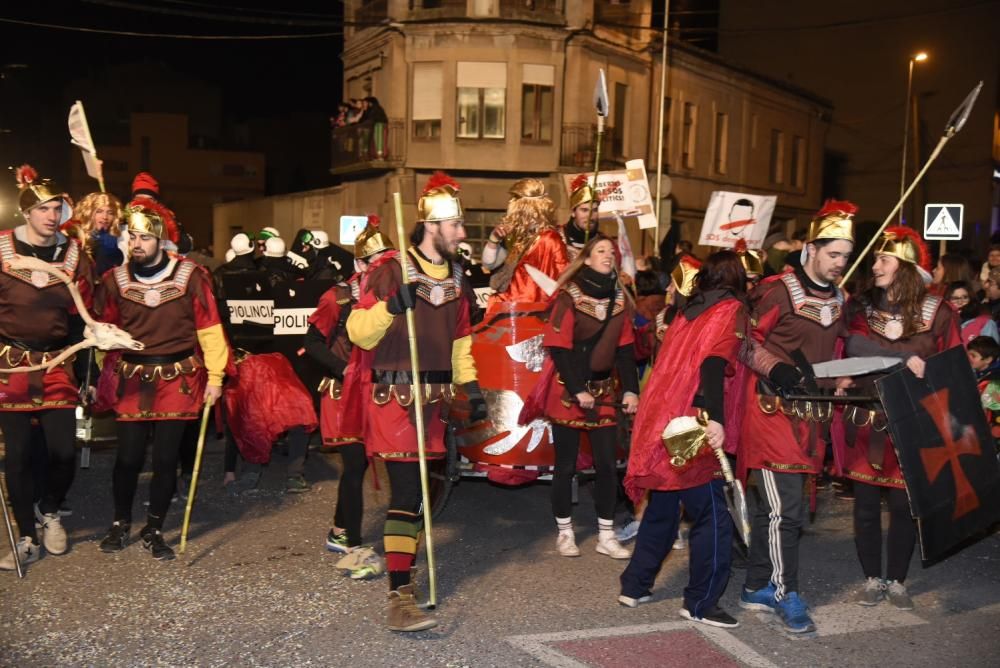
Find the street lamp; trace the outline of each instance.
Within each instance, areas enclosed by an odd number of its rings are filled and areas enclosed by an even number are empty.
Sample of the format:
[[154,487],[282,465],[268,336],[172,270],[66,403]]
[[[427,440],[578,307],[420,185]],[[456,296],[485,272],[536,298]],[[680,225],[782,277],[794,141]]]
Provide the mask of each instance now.
[[[908,59],[907,93],[904,111],[904,132],[902,150],[902,157],[900,191],[900,199],[902,199],[905,190],[906,180],[907,151],[910,119],[911,114],[912,84],[914,63],[927,61],[928,56],[926,52],[918,52]],[[899,214],[899,224],[903,226],[903,207],[901,207]]]

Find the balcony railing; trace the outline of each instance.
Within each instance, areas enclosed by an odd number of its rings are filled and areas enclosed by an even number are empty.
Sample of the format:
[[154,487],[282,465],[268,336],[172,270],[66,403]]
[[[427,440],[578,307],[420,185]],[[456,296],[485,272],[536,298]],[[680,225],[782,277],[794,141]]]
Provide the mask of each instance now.
[[[596,135],[596,124],[564,123],[562,127],[560,161],[561,167],[571,167],[575,169],[593,169],[595,157]],[[611,165],[618,165],[620,156],[612,155],[612,142],[613,128],[606,126],[602,142],[601,156],[602,166]]]
[[331,173],[338,174],[394,169],[403,165],[405,158],[405,122],[398,119],[390,119],[388,123],[363,122],[333,129],[332,134],[331,159]]

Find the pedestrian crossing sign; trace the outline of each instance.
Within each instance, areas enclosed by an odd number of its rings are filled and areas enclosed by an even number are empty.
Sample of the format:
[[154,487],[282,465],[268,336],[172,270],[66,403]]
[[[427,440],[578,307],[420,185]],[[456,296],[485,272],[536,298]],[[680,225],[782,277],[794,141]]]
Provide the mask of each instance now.
[[925,209],[925,216],[923,237],[927,240],[961,240],[962,232],[964,208],[964,204],[926,204]]

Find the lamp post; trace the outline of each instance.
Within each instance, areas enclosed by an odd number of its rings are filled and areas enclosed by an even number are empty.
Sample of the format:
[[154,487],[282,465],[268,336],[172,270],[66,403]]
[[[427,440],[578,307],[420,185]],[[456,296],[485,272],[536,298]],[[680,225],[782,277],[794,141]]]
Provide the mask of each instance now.
[[[912,87],[913,71],[915,62],[923,62],[927,60],[928,56],[926,52],[919,52],[908,59],[907,93],[904,108],[904,130],[902,150],[901,178],[900,187],[900,199],[905,191],[906,181],[907,151],[911,110]],[[899,225],[904,224],[902,207],[899,213]]]

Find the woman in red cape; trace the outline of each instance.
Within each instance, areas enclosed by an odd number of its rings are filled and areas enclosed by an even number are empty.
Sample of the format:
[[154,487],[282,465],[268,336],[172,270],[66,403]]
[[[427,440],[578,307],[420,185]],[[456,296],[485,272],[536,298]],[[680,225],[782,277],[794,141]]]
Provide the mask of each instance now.
[[[730,575],[732,521],[727,511],[719,462],[713,449],[722,450],[732,412],[725,409],[733,403],[728,395],[742,388],[732,380],[737,362],[737,354],[746,337],[748,319],[745,298],[746,276],[736,252],[722,251],[708,257],[698,273],[694,292],[667,330],[649,382],[643,392],[635,422],[625,487],[628,494],[637,503],[648,490],[651,496],[641,522],[632,559],[621,577],[620,603],[630,608],[650,599],[653,583],[676,538],[681,502],[686,516],[693,521],[690,531],[690,574],[681,617],[719,627],[735,627],[739,623],[717,605]],[[680,467],[674,466],[663,442],[662,433],[673,420],[707,414],[706,446]]]

